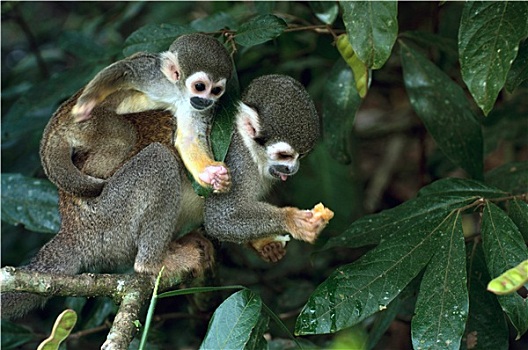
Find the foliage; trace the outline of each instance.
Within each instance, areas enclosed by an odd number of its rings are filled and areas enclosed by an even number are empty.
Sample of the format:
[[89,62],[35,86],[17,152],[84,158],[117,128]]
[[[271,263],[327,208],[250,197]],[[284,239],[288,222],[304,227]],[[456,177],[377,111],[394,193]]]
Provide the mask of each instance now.
[[[265,265],[244,249],[229,244],[220,249],[219,285],[240,284],[251,287],[227,296],[221,292],[193,294],[193,313],[189,314],[185,306],[169,304],[177,294],[166,295],[156,303],[158,315],[169,305],[187,316],[171,325],[148,326],[150,349],[167,342],[176,347],[191,344],[205,348],[331,348],[343,343],[368,344],[368,349],[388,341],[387,328],[402,319],[410,321],[410,342],[415,349],[508,349],[510,328],[519,345],[528,328],[528,304],[522,282],[514,284],[520,291],[498,296],[487,291],[488,282],[528,260],[528,174],[527,149],[528,106],[525,96],[528,86],[528,3],[516,2],[414,3],[378,2],[190,2],[162,3],[140,2],[97,3],[2,3],[3,28],[2,53],[2,217],[5,242],[13,243],[16,232],[11,225],[24,225],[24,234],[57,232],[59,222],[55,189],[44,177],[38,161],[38,143],[43,129],[53,111],[103,67],[136,51],[164,51],[177,35],[201,30],[220,37],[232,52],[242,88],[258,74],[287,73],[305,84],[321,111],[324,130],[321,144],[305,161],[298,177],[274,200],[306,208],[321,201],[336,212],[336,217],[322,235],[316,255],[305,245],[293,243],[280,267]],[[109,301],[81,302],[69,299],[80,315],[77,330],[89,331],[103,325],[111,310]],[[37,341],[38,328],[49,326],[52,317],[43,313],[41,326],[28,328],[2,321],[2,347],[6,349]],[[388,175],[378,183],[383,164],[391,151],[384,141],[404,138],[407,152],[399,152]],[[377,194],[375,213],[363,212],[363,191]],[[20,261],[2,261],[2,265],[17,264],[34,253],[35,246],[20,252]],[[313,336],[295,343],[287,339],[289,332]],[[208,294],[208,308],[200,310],[201,296]],[[413,189],[405,195],[394,195],[404,185]],[[421,154],[416,162],[412,152]],[[71,347],[83,345],[72,341]]]

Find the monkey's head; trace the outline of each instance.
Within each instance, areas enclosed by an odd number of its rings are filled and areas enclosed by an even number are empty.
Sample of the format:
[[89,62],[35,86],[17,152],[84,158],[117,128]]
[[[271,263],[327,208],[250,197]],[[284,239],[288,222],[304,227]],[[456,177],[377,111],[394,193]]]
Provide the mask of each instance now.
[[279,179],[284,181],[290,176],[295,174],[299,168],[299,160],[313,148],[320,134],[320,120],[313,102],[306,90],[299,82],[289,76],[279,75],[266,75],[253,80],[243,94],[239,108],[239,113],[237,119],[237,127],[242,134],[246,145],[250,150],[264,176],[268,178]]
[[180,89],[183,93],[185,100],[189,102],[191,107],[199,111],[206,110],[214,105],[223,94],[224,94],[227,82],[231,78],[233,67],[232,60],[227,50],[219,41],[212,37],[207,35],[196,33],[179,36],[171,45],[168,51],[161,54],[162,60],[162,72],[168,77],[170,81],[176,84],[180,84]]

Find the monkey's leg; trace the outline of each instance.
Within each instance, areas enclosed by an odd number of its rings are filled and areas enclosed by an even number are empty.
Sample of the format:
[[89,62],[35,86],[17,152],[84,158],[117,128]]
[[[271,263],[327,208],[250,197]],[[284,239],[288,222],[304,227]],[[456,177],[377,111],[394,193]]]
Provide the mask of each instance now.
[[182,167],[172,152],[159,143],[152,143],[124,164],[109,180],[102,193],[98,203],[100,211],[104,211],[104,221],[109,225],[104,234],[105,244],[105,256],[126,256],[132,254],[137,246],[134,266],[135,272],[157,274],[161,266],[165,251],[176,229],[181,207],[182,189]]

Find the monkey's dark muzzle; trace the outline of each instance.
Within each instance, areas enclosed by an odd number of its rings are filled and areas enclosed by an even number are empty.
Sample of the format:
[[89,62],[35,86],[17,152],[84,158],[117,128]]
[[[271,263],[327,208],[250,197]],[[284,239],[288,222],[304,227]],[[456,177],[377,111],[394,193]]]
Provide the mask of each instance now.
[[297,172],[298,168],[298,166],[275,165],[270,167],[269,170],[270,175],[274,177],[283,181],[286,181],[288,177],[293,175]]
[[214,101],[209,99],[206,99],[198,97],[192,97],[190,100],[192,107],[198,110],[203,110],[208,108],[213,105]]

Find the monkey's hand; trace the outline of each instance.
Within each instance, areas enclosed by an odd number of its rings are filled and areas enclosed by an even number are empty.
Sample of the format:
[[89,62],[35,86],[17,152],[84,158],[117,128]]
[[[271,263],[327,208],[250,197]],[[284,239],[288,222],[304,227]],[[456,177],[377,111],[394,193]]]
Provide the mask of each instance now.
[[253,248],[262,259],[267,262],[277,262],[283,258],[286,254],[286,242],[290,240],[290,237],[287,235],[277,235],[275,236],[268,237],[255,240],[249,242],[250,247]]
[[[219,162],[212,163],[214,164],[206,166],[204,170],[198,175],[199,180],[196,180],[203,186],[211,186],[214,192],[217,193],[227,192],[231,185],[231,181],[228,169],[224,164]],[[201,180],[204,183],[200,183]]]
[[320,203],[311,210],[302,210],[290,207],[285,208],[286,212],[286,227],[293,238],[305,241],[309,243],[313,243],[321,232],[326,226],[328,224],[329,220],[333,218],[334,214],[330,209],[326,208]]

